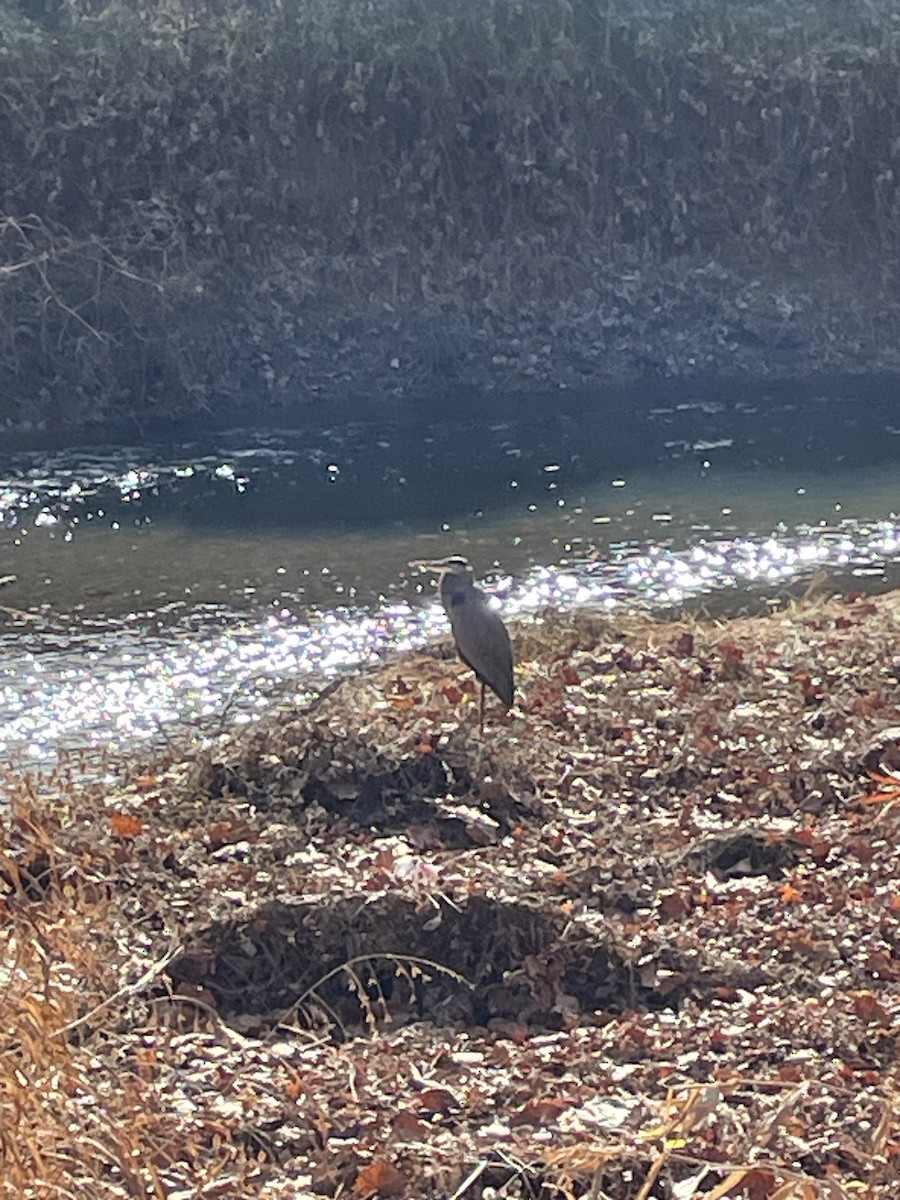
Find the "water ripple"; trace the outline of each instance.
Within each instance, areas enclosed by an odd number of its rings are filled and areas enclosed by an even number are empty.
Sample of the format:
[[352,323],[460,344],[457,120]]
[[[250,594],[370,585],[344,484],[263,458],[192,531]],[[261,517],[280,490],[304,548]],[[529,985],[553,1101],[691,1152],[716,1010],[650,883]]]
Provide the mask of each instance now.
[[[0,756],[33,764],[51,764],[64,749],[118,755],[165,741],[170,733],[202,740],[225,725],[251,722],[276,705],[299,703],[326,679],[384,659],[447,633],[446,619],[438,603],[395,600],[373,609],[338,609],[301,616],[288,608],[254,617],[217,608],[183,617],[182,625],[161,635],[137,628],[96,631],[21,631],[0,637]],[[486,584],[508,616],[532,614],[545,609],[566,610],[585,605],[612,609],[619,605],[670,606],[720,591],[780,590],[820,567],[843,572],[862,581],[883,577],[900,563],[900,525],[894,519],[832,528],[783,532],[764,537],[698,538],[683,548],[622,541],[604,555],[533,569],[521,581],[503,575]]]

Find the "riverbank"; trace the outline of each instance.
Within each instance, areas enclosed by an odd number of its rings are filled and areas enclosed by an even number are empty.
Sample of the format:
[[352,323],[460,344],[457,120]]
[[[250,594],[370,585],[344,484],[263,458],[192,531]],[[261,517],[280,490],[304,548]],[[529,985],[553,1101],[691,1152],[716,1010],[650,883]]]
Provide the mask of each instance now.
[[319,421],[325,426],[413,408],[417,419],[438,419],[448,406],[485,407],[495,397],[545,400],[550,412],[565,408],[566,395],[595,393],[596,410],[614,412],[632,395],[635,405],[658,389],[682,385],[688,394],[728,395],[734,389],[793,383],[805,391],[819,379],[826,389],[842,378],[848,388],[877,386],[885,396],[900,387],[900,305],[865,272],[830,280],[764,280],[745,263],[730,270],[718,263],[685,262],[662,270],[656,265],[607,267],[604,283],[564,301],[530,302],[521,310],[510,304],[503,311],[422,303],[389,315],[372,308],[321,315],[298,310],[289,336],[281,336],[264,307],[233,312],[216,324],[219,357],[191,398],[173,393],[167,405],[68,405],[67,395],[36,388],[27,398],[13,390],[0,399],[4,449],[67,445],[98,436],[103,443],[168,436],[191,436],[236,426],[289,426]]
[[676,1184],[722,1196],[893,1196],[899,1172],[896,1028],[900,1002],[900,904],[894,854],[900,794],[900,593],[797,604],[763,617],[655,622],[638,616],[548,616],[516,625],[519,703],[508,717],[491,708],[483,743],[471,735],[477,693],[466,671],[436,650],[337,684],[306,713],[289,711],[207,748],[173,750],[166,762],[133,764],[127,784],[85,789],[64,777],[4,779],[10,813],[3,830],[5,962],[16,964],[2,988],[4,1195],[40,1186],[89,1197],[118,1194],[482,1196],[504,1185],[626,1198],[672,1194]]
[[329,413],[336,401],[409,399],[424,406],[462,390],[523,392],[630,385],[659,378],[752,381],[841,374],[898,377],[900,334],[895,148],[900,138],[897,16],[888,0],[850,0],[833,11],[811,1],[765,0],[735,7],[707,0],[607,4],[601,14],[589,0],[460,0],[437,6],[412,0],[325,0],[316,4],[226,0],[198,14],[193,0],[138,7],[104,1],[20,2],[4,16],[2,53],[7,86],[0,101],[0,428],[20,436],[142,435],[190,420],[230,423]]
[[[671,383],[727,394],[734,388],[797,381],[800,386],[842,378],[881,385],[887,394],[900,386],[900,303],[880,285],[878,268],[772,276],[771,266],[740,262],[731,265],[688,258],[665,265],[609,257],[590,288],[558,301],[541,297],[537,280],[534,293],[490,307],[424,298],[388,314],[374,306],[314,315],[299,309],[290,337],[279,337],[272,327],[264,336],[263,374],[248,374],[246,363],[254,358],[247,339],[257,320],[232,318],[221,331],[230,350],[220,359],[220,386],[212,410],[196,416],[187,409],[181,418],[208,425],[334,420],[332,414],[392,411],[398,401],[434,418],[477,395],[481,408],[499,397],[543,398],[550,412],[564,409],[566,393],[596,391],[596,410],[615,412],[624,394],[637,398]],[[135,429],[132,417],[121,431]]]

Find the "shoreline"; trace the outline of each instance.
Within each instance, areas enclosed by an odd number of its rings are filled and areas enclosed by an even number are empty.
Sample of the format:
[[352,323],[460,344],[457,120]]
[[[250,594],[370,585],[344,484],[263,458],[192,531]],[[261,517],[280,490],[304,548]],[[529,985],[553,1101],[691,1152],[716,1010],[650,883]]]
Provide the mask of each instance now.
[[7,449],[62,444],[97,436],[108,440],[174,436],[247,423],[260,426],[332,420],[414,406],[417,415],[440,415],[443,405],[462,396],[474,405],[521,397],[522,402],[595,392],[597,406],[620,403],[622,396],[681,385],[706,390],[835,379],[891,387],[900,383],[900,306],[852,275],[835,274],[825,285],[764,283],[749,270],[731,271],[709,264],[647,273],[623,290],[620,279],[584,297],[502,312],[426,304],[400,313],[332,307],[330,315],[295,314],[292,337],[283,337],[256,300],[242,317],[240,311],[210,335],[225,351],[217,357],[210,346],[198,347],[199,361],[216,362],[218,374],[198,378],[193,392],[162,405],[100,405],[101,419],[87,417],[92,406],[75,405],[68,415],[58,402],[35,398],[30,416],[22,414],[27,403],[9,398],[0,413]]
[[[853,271],[820,287],[814,279],[801,284],[773,275],[771,267],[759,276],[747,266],[731,271],[712,263],[699,267],[689,262],[671,269],[635,271],[624,286],[610,267],[610,283],[586,296],[509,313],[428,312],[401,321],[393,342],[395,368],[385,362],[380,348],[366,347],[363,336],[340,335],[340,355],[363,357],[347,375],[373,379],[376,395],[405,395],[416,386],[408,377],[426,373],[428,384],[485,393],[545,392],[549,390],[629,389],[657,382],[735,385],[835,376],[900,377],[900,306],[875,293]],[[324,376],[328,359],[313,344],[310,348],[310,375],[315,381],[315,363]],[[375,324],[366,337],[391,345],[390,331]],[[351,331],[359,322],[347,321],[343,327]]]

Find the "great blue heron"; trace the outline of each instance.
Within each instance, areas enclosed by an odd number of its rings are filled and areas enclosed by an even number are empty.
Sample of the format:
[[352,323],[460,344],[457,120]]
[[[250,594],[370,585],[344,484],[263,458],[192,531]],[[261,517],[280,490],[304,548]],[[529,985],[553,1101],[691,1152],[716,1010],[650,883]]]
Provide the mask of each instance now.
[[450,622],[451,630],[460,658],[475,674],[481,684],[479,716],[479,730],[483,732],[485,688],[489,686],[507,710],[512,706],[515,690],[513,653],[508,632],[501,618],[490,606],[488,598],[474,583],[474,571],[468,560],[458,554],[436,560],[419,560],[409,564],[436,573],[439,578],[440,596]]

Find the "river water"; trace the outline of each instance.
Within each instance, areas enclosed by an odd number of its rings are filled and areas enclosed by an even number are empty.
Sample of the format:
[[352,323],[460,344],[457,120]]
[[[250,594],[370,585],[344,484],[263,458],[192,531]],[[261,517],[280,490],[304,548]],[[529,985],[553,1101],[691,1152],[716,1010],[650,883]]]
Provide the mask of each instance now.
[[803,588],[814,570],[836,575],[841,586],[882,588],[900,583],[900,404],[893,385],[839,383],[747,389],[665,387],[606,398],[563,394],[524,401],[459,397],[437,421],[409,405],[320,426],[285,430],[235,430],[188,442],[0,454],[0,759],[41,767],[77,750],[81,764],[138,755],[170,739],[200,739],[230,725],[254,720],[274,704],[300,703],[329,677],[417,645],[447,629],[430,581],[407,568],[409,559],[463,552],[509,614],[580,605],[675,607],[700,600],[716,608]]

